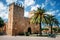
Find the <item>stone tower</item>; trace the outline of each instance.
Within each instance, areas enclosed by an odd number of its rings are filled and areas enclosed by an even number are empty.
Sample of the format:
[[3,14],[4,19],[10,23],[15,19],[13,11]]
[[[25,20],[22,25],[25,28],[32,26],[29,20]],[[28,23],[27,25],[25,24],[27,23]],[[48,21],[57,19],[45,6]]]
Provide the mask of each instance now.
[[[23,20],[24,14],[24,7],[22,5],[13,3],[9,5],[9,13],[8,20],[7,33],[9,35],[15,35],[19,32],[17,30],[19,29],[21,17]],[[18,20],[17,21],[17,19],[18,19]]]

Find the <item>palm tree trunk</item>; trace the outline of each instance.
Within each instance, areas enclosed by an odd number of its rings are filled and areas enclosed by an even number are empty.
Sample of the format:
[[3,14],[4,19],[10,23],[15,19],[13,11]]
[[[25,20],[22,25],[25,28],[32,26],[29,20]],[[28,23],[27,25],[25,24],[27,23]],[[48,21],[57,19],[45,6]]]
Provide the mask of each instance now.
[[40,37],[42,35],[41,24],[40,22]]
[[40,36],[42,36],[41,24],[42,18],[40,15]]
[[50,25],[51,27],[51,35],[53,33],[52,30],[52,24]]
[[59,31],[59,26],[57,26],[57,28],[56,35]]

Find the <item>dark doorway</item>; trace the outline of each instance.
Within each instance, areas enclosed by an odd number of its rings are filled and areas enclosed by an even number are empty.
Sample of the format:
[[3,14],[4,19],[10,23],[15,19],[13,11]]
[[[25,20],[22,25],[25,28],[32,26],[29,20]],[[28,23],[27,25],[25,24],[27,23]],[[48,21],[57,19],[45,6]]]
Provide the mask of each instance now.
[[31,28],[29,26],[28,31],[31,35]]

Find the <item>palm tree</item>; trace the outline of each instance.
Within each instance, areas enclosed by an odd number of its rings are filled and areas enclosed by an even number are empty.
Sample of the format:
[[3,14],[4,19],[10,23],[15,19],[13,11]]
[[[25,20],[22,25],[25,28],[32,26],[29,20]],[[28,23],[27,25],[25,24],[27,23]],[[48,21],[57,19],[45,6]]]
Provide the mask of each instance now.
[[51,28],[51,35],[53,33],[52,30],[53,25],[57,25],[58,27],[59,22],[58,21],[55,17],[54,15],[48,15],[47,18],[48,19],[47,23]]
[[56,19],[54,20],[55,24],[53,24],[57,26],[57,31],[58,33],[59,26],[60,24],[58,20]]
[[45,16],[47,15],[43,13],[45,13],[45,10],[40,8],[39,8],[35,11],[34,11],[33,15],[34,14],[31,18],[30,22],[33,23],[39,24],[40,26],[40,37],[42,34],[42,28],[41,30],[42,26],[41,24],[46,22],[46,18],[47,19]]

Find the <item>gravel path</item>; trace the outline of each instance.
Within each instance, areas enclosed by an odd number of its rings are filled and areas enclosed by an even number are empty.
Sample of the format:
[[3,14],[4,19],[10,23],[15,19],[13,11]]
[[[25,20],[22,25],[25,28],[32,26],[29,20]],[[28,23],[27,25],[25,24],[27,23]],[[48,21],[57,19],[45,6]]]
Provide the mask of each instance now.
[[44,37],[36,37],[24,36],[0,36],[0,40],[60,40],[60,36],[57,36],[56,38]]

